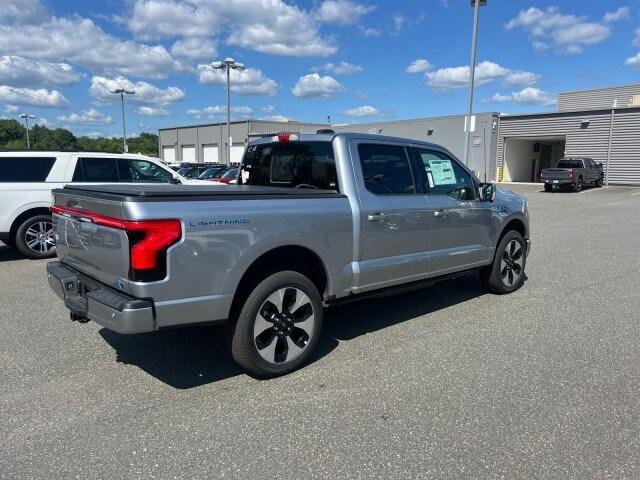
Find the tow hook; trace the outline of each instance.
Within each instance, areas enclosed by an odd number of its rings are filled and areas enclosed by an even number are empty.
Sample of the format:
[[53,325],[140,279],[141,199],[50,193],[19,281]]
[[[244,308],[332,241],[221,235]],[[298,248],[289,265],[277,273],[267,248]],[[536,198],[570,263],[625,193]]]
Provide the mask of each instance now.
[[77,313],[70,312],[70,317],[71,321],[75,321],[81,323],[86,323],[90,321],[86,316],[75,314]]

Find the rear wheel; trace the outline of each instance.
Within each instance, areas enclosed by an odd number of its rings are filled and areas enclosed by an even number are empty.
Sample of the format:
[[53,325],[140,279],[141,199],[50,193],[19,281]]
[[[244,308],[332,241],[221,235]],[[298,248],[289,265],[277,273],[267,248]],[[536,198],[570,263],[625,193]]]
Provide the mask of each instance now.
[[29,259],[40,259],[49,258],[55,256],[55,243],[53,233],[52,219],[50,215],[36,215],[25,220],[17,229],[14,240],[16,249]]
[[490,292],[498,294],[505,294],[510,293],[518,289],[523,285],[525,277],[526,253],[526,244],[521,234],[514,230],[510,230],[502,238],[496,251],[493,263],[485,268],[481,271],[481,277],[484,285]]
[[306,276],[294,271],[283,271],[271,275],[259,283],[249,295],[234,322],[229,325],[229,337],[231,353],[235,361],[251,373],[260,377],[274,377],[291,372],[303,365],[315,349],[319,338],[323,317],[321,297],[316,287]]
[[544,187],[545,192],[551,192],[552,190],[552,186],[549,184],[545,184]]
[[581,177],[577,179],[575,184],[574,186],[574,190],[575,192],[579,192],[582,191],[583,185],[583,181]]

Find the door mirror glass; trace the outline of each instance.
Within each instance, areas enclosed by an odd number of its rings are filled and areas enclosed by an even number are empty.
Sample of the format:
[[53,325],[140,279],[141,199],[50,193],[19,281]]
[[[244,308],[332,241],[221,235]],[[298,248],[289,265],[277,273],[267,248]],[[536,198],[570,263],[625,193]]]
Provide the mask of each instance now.
[[180,178],[178,174],[174,173],[170,182],[170,183],[175,184],[180,184]]
[[496,196],[496,185],[493,183],[481,183],[480,186],[480,196],[482,201],[486,201],[493,202]]

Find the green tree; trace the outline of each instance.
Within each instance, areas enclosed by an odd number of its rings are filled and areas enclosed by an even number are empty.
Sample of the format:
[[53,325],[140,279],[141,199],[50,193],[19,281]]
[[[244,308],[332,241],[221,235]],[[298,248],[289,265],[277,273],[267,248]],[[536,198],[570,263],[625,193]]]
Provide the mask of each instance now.
[[[0,120],[0,146],[7,148],[7,144],[10,142],[14,142],[15,145],[17,141],[22,141],[26,136],[25,127],[15,120]],[[24,141],[26,148],[26,139]]]

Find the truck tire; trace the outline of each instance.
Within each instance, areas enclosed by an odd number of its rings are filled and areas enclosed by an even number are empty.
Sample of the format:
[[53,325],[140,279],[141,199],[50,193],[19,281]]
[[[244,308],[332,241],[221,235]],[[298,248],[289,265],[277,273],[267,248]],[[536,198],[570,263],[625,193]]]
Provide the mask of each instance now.
[[526,244],[521,234],[513,229],[504,234],[497,247],[493,263],[488,266],[483,268],[480,273],[483,284],[490,292],[497,294],[508,294],[518,289],[523,285],[525,278],[526,254]]
[[17,228],[14,240],[16,249],[26,257],[32,259],[43,259],[52,257],[56,254],[53,230],[52,219],[50,215],[37,215],[26,219]]
[[574,185],[574,191],[577,192],[581,192],[581,191],[583,187],[583,182],[582,177],[579,177]]
[[305,363],[317,345],[323,320],[322,301],[317,288],[306,276],[294,271],[282,271],[269,276],[256,285],[247,298],[238,315],[228,326],[228,337],[231,353],[235,361],[253,375],[264,378],[270,378],[286,374],[295,370]]
[[595,183],[595,185],[597,188],[601,188],[603,185],[604,181],[602,176],[601,175]]
[[552,192],[552,186],[547,184],[545,184],[544,187],[545,192]]

